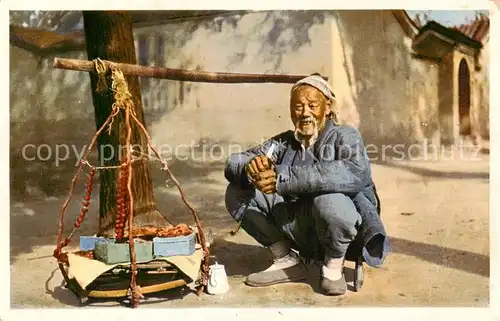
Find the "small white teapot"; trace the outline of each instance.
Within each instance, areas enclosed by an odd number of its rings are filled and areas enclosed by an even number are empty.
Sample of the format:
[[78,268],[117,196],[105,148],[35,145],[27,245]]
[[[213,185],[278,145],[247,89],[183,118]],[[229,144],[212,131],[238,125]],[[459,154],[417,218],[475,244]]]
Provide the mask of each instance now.
[[217,262],[209,267],[209,278],[207,288],[207,293],[214,295],[227,293],[229,290],[229,285],[227,276],[224,265],[219,264]]

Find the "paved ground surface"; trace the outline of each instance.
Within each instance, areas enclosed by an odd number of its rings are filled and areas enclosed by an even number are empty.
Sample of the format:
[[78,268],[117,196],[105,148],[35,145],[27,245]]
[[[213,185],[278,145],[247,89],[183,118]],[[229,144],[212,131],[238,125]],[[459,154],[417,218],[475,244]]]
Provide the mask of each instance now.
[[[141,308],[180,307],[282,307],[313,306],[317,307],[354,306],[488,306],[489,299],[489,156],[484,154],[474,157],[471,153],[468,160],[455,160],[399,162],[373,162],[373,173],[383,204],[383,216],[391,241],[393,251],[381,269],[366,269],[366,282],[361,292],[349,292],[345,296],[333,298],[318,294],[319,269],[311,266],[309,282],[294,284],[285,284],[258,289],[246,287],[243,283],[245,275],[268,266],[267,252],[242,231],[234,237],[219,238],[214,245],[214,252],[221,263],[225,264],[230,280],[231,292],[221,296],[197,296],[186,290],[175,290],[143,303]],[[63,197],[41,198],[11,203],[11,308],[76,307],[79,303],[72,294],[61,286],[62,278],[51,255],[54,248],[58,213]],[[225,187],[221,164],[195,164],[177,163],[172,166],[193,204],[199,211],[206,227],[210,227],[216,234],[221,235],[235,225],[223,209],[223,195]],[[174,222],[192,222],[175,189],[162,187],[161,173],[155,173],[159,208]],[[94,208],[80,230],[81,234],[94,233],[97,223],[96,213]],[[74,203],[68,224],[77,217],[80,197]],[[90,306],[115,306],[113,302],[94,302]]]

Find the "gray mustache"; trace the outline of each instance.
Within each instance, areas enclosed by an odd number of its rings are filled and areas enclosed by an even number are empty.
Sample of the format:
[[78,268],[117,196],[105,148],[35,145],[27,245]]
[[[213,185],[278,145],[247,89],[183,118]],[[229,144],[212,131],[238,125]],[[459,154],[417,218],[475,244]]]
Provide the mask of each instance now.
[[315,118],[313,117],[307,117],[309,118],[304,118],[297,121],[297,125],[298,124],[301,122],[310,121],[316,124],[317,122]]

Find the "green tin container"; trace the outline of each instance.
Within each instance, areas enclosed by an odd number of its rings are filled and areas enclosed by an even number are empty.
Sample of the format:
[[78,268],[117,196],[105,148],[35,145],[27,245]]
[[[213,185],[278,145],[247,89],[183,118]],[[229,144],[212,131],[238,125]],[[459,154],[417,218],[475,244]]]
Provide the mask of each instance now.
[[[126,263],[130,263],[130,253],[129,244],[125,243],[105,242],[98,240],[95,244],[94,255],[96,259],[104,263],[109,264]],[[144,262],[153,260],[153,246],[152,242],[148,241],[149,242],[134,242],[134,246],[136,254],[136,262]]]

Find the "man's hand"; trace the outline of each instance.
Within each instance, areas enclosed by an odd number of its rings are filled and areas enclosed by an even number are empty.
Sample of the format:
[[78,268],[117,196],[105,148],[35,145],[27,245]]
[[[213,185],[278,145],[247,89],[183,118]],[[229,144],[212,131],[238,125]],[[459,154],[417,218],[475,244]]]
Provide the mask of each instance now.
[[271,194],[276,192],[276,186],[277,174],[274,169],[268,171],[259,173],[258,179],[253,179],[253,184],[257,189],[266,194]]
[[250,176],[253,184],[257,189],[267,194],[271,194],[276,192],[276,180],[277,174],[272,163],[266,156],[262,155],[258,155],[247,165],[246,170]]
[[271,162],[267,156],[263,155],[258,155],[250,161],[246,168],[248,174],[250,174],[253,178],[253,176],[258,175],[258,173],[264,172],[272,169],[273,167],[272,163]]

